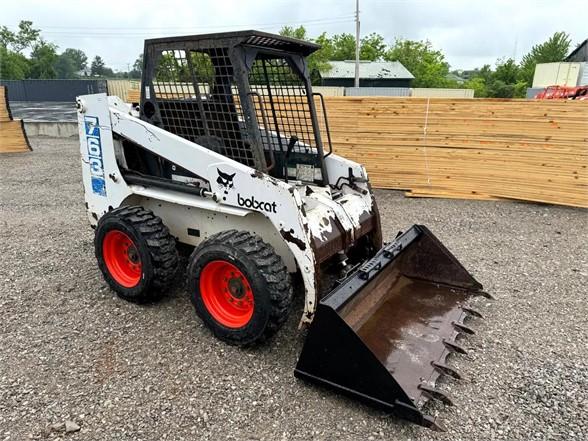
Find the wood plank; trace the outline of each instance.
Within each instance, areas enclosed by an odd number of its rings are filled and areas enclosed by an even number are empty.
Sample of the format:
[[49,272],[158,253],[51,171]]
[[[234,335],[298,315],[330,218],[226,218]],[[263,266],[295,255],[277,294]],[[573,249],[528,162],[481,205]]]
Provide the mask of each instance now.
[[4,86],[0,86],[0,153],[7,153],[26,152],[32,150],[25,132],[22,120],[13,120],[10,111],[6,92]]
[[327,97],[327,107],[334,146],[337,153],[365,164],[374,187],[408,190],[407,197],[439,197],[494,200],[498,198],[514,199],[588,207],[588,103],[563,101],[429,99],[422,99],[383,97]]
[[[440,197],[491,200],[523,200],[584,207],[588,207],[588,101],[550,100],[476,99],[383,97],[325,97],[334,152],[365,165],[374,187],[406,190],[410,197]],[[293,97],[276,98],[278,117],[290,115]],[[128,101],[139,102],[140,90],[129,90]],[[324,123],[319,115],[319,125],[324,133]],[[320,109],[318,98],[314,103]],[[308,99],[301,95],[300,102]]]

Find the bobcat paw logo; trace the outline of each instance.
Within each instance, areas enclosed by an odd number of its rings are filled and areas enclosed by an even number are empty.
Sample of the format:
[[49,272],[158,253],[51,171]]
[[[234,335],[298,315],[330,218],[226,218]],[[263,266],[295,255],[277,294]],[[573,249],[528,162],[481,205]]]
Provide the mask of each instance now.
[[224,190],[224,195],[228,194],[228,190],[232,188],[233,188],[234,184],[233,183],[233,179],[236,173],[230,174],[225,173],[221,171],[221,170],[217,168],[218,175],[217,182]]

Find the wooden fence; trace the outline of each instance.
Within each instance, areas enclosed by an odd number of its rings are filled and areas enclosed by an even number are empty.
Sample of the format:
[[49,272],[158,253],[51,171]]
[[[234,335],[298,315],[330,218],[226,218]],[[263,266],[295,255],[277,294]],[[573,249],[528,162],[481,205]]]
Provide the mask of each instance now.
[[13,120],[10,110],[5,86],[0,86],[0,153],[9,153],[30,151],[31,148],[25,133],[22,120]]
[[486,199],[505,198],[588,207],[588,102],[559,100],[502,100],[478,99],[472,100],[365,97],[325,97],[335,152],[341,155],[364,164],[375,187],[408,190],[407,196]]

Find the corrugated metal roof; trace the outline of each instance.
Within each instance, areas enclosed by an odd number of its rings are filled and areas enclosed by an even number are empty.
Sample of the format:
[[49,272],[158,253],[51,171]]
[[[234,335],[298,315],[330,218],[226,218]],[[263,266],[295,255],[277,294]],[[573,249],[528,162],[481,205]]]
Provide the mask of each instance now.
[[[359,73],[361,79],[414,79],[414,76],[398,61],[387,62],[381,61],[360,61]],[[345,61],[330,61],[331,69],[325,72],[321,72],[322,78],[355,78],[355,61],[351,60]]]

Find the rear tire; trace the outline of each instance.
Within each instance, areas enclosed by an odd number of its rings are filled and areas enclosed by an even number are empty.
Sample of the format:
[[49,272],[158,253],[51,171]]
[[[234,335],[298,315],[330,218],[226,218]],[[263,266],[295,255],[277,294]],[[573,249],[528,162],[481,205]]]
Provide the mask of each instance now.
[[192,301],[198,315],[219,339],[233,345],[244,346],[262,342],[275,334],[287,319],[292,301],[292,289],[290,277],[281,258],[270,245],[266,243],[258,236],[245,231],[229,230],[212,236],[197,247],[191,257],[187,272],[187,284]]
[[123,299],[137,303],[143,303],[159,299],[174,277],[178,264],[178,255],[175,241],[162,221],[150,211],[138,206],[124,206],[108,212],[100,219],[95,231],[95,252],[99,267],[108,285]]

